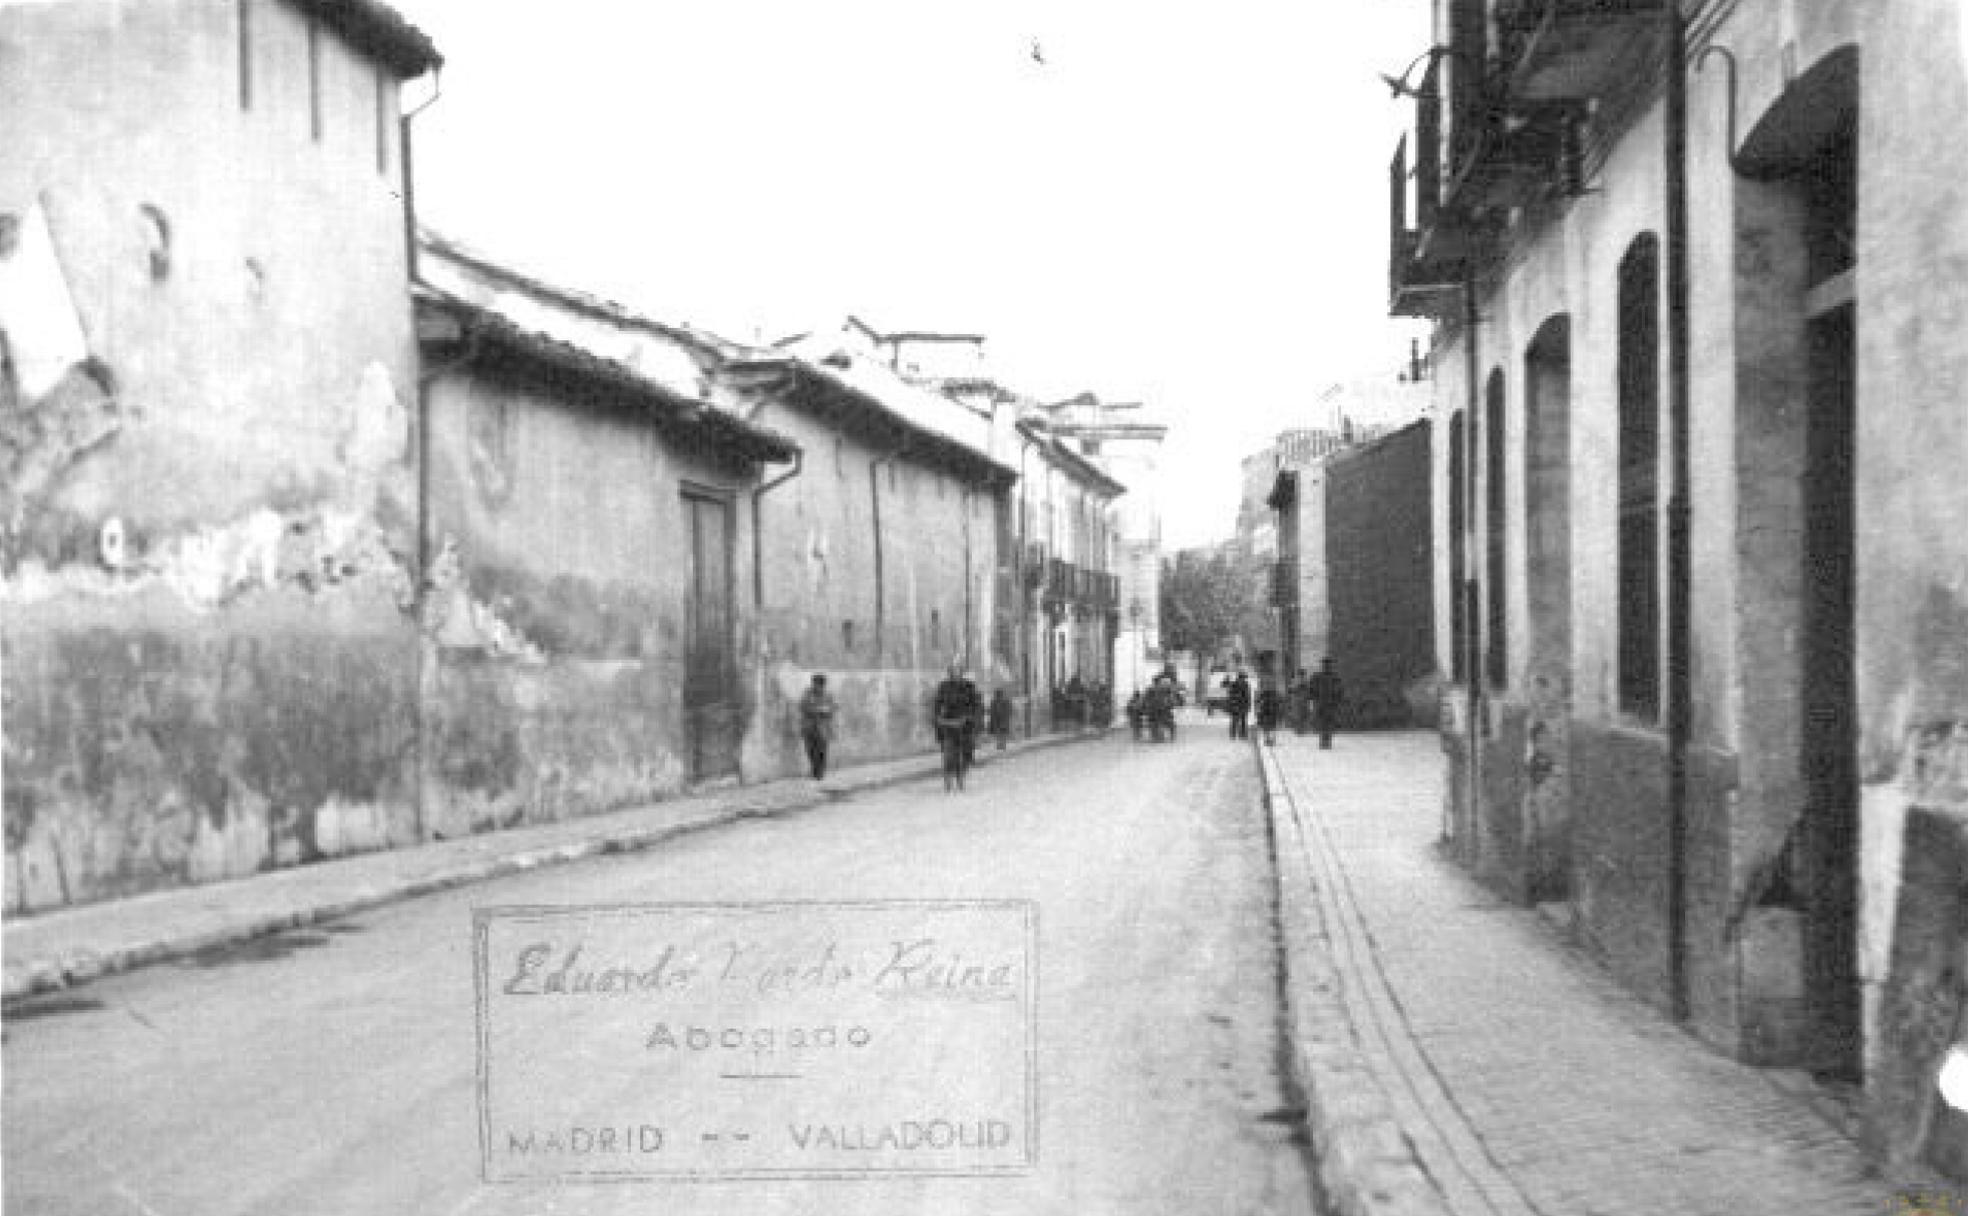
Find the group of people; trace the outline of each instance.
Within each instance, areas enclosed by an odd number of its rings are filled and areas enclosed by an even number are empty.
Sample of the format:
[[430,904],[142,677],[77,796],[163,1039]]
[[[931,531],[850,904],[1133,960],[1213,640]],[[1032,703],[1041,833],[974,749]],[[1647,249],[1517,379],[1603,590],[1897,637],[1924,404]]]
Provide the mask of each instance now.
[[1255,708],[1258,728],[1266,746],[1275,744],[1275,733],[1289,710],[1293,726],[1302,732],[1308,729],[1318,732],[1321,748],[1329,751],[1344,700],[1343,685],[1330,657],[1322,659],[1319,671],[1309,674],[1301,669],[1284,692],[1268,681],[1253,695],[1251,683],[1242,670],[1223,682],[1223,700],[1230,719],[1229,733],[1232,739],[1249,738],[1249,718]]
[[1113,710],[1112,692],[1105,683],[1097,679],[1088,683],[1075,671],[1063,687],[1054,687],[1051,696],[1052,721],[1055,730],[1069,725],[1081,728],[1092,726],[1105,727],[1111,721]]
[[[930,717],[939,747],[953,736],[962,746],[965,765],[974,764],[977,735],[981,729],[994,737],[999,750],[1005,749],[1012,726],[1013,704],[1003,687],[995,690],[987,706],[974,682],[965,675],[962,665],[953,662],[931,698]],[[835,734],[838,705],[824,673],[815,673],[798,704],[800,732],[813,780],[825,777],[831,743]]]
[[[1296,728],[1317,731],[1322,749],[1330,749],[1344,699],[1343,685],[1329,656],[1313,674],[1301,670],[1283,693],[1268,680],[1253,694],[1251,682],[1241,669],[1222,683],[1223,701],[1230,720],[1230,738],[1247,738],[1253,709],[1264,744],[1271,746],[1289,708]],[[966,766],[974,762],[977,737],[982,730],[995,738],[998,750],[1005,749],[1012,726],[1013,705],[1004,687],[997,688],[987,704],[960,664],[953,663],[931,699],[931,721],[940,747],[954,735],[962,747]],[[824,779],[839,708],[825,674],[815,673],[798,704],[799,729],[813,779]],[[1155,741],[1175,737],[1175,710],[1182,700],[1174,671],[1165,668],[1145,690],[1136,689],[1125,709],[1135,739],[1149,731]]]
[[1165,737],[1174,740],[1176,727],[1174,712],[1180,703],[1179,687],[1173,673],[1165,670],[1153,680],[1146,691],[1136,689],[1127,703],[1126,712],[1133,737],[1139,741],[1147,731],[1152,741],[1159,742]]

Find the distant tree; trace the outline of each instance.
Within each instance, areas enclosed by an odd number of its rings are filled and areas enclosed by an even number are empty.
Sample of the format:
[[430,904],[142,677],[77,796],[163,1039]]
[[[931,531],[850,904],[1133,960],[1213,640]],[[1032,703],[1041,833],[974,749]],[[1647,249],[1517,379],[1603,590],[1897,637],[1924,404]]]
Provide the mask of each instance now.
[[1224,549],[1208,551],[1188,550],[1177,553],[1173,560],[1164,559],[1161,583],[1160,628],[1162,644],[1169,649],[1190,651],[1206,659],[1236,636],[1248,610],[1250,580]]

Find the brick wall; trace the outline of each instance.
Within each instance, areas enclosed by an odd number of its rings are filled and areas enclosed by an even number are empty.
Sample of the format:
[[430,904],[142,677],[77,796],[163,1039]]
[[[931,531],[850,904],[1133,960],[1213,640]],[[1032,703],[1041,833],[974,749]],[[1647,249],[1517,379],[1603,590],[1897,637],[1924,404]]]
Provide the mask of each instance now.
[[[1417,719],[1409,698],[1410,688],[1433,674],[1433,600],[1430,532],[1429,423],[1424,420],[1371,444],[1333,458],[1326,466],[1326,561],[1331,653],[1347,688],[1349,726],[1413,725]],[[1320,655],[1307,653],[1306,667],[1315,667]]]

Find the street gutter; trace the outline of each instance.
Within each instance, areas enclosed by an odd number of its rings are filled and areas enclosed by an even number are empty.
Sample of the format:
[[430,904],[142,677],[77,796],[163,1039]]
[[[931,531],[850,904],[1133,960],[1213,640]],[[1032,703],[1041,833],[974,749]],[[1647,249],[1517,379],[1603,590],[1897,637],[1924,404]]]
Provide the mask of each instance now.
[[1451,1216],[1452,1210],[1403,1129],[1372,1062],[1359,1045],[1346,995],[1347,980],[1335,960],[1302,833],[1305,829],[1272,750],[1253,741],[1267,811],[1277,891],[1275,905],[1283,957],[1287,1050],[1295,1084],[1305,1098],[1315,1180],[1331,1216]]

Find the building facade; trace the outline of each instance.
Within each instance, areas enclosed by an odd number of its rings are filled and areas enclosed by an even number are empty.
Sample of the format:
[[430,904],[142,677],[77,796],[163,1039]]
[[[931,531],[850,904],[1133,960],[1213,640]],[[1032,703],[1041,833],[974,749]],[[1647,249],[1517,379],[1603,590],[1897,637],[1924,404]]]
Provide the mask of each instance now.
[[1621,980],[1730,1054],[1862,1080],[1877,1146],[1962,1170],[1968,1126],[1938,1098],[1934,1071],[1963,1034],[1963,784],[1967,665],[1968,509],[1956,471],[1968,457],[1968,344],[1955,324],[1967,279],[1968,81],[1963,10],[1943,0],[1814,5],[1778,0],[1593,4],[1444,0],[1436,5],[1436,44],[1409,71],[1417,123],[1391,166],[1393,311],[1435,318],[1438,659],[1455,684],[1446,704],[1454,849],[1476,871],[1521,899],[1567,901],[1582,935]]
[[425,831],[446,838],[525,823],[550,822],[673,796],[694,783],[745,775],[746,742],[777,725],[760,717],[757,603],[748,595],[759,489],[767,466],[791,466],[796,446],[712,402],[711,383],[729,350],[708,337],[660,324],[520,274],[438,240],[426,240],[419,263],[418,318],[425,360],[419,418],[424,580],[420,758]]
[[1012,667],[996,628],[1000,522],[1017,476],[1016,468],[991,455],[989,421],[944,395],[902,378],[850,325],[729,361],[719,381],[738,396],[747,419],[791,438],[805,453],[795,475],[770,481],[757,498],[760,564],[753,573],[759,623],[757,711],[760,733],[748,744],[749,772],[782,774],[799,771],[795,705],[813,673],[825,672],[840,705],[835,752],[842,762],[888,757],[934,747],[929,701],[948,664],[960,663],[985,691],[1010,680]]
[[0,8],[0,109],[8,115],[0,164],[0,329],[7,363],[0,387],[0,644],[3,648],[8,912],[39,910],[417,840],[416,488],[412,419],[418,361],[406,284],[408,257],[398,85],[439,65],[430,41],[380,6],[359,0],[160,0],[145,4],[79,1]]
[[1071,442],[1050,433],[1036,414],[1015,425],[1021,444],[1016,519],[1024,550],[1022,631],[1030,667],[1031,693],[1041,708],[1055,703],[1069,684],[1116,686],[1115,645],[1123,612],[1114,561],[1120,545],[1113,506],[1125,488],[1074,448]]
[[1316,670],[1323,658],[1332,657],[1347,689],[1341,722],[1349,728],[1433,724],[1435,682],[1429,421],[1424,419],[1370,441],[1277,474],[1269,502],[1277,514],[1277,555],[1272,568],[1271,604],[1279,619],[1279,673]]
[[1090,392],[1040,407],[1048,431],[1074,443],[1079,451],[1127,491],[1118,504],[1112,568],[1119,581],[1114,593],[1118,612],[1110,670],[1122,678],[1131,678],[1134,671],[1159,671],[1166,660],[1160,637],[1160,586],[1162,558],[1160,453],[1169,429],[1153,419],[1145,405],[1137,402],[1106,402]]

